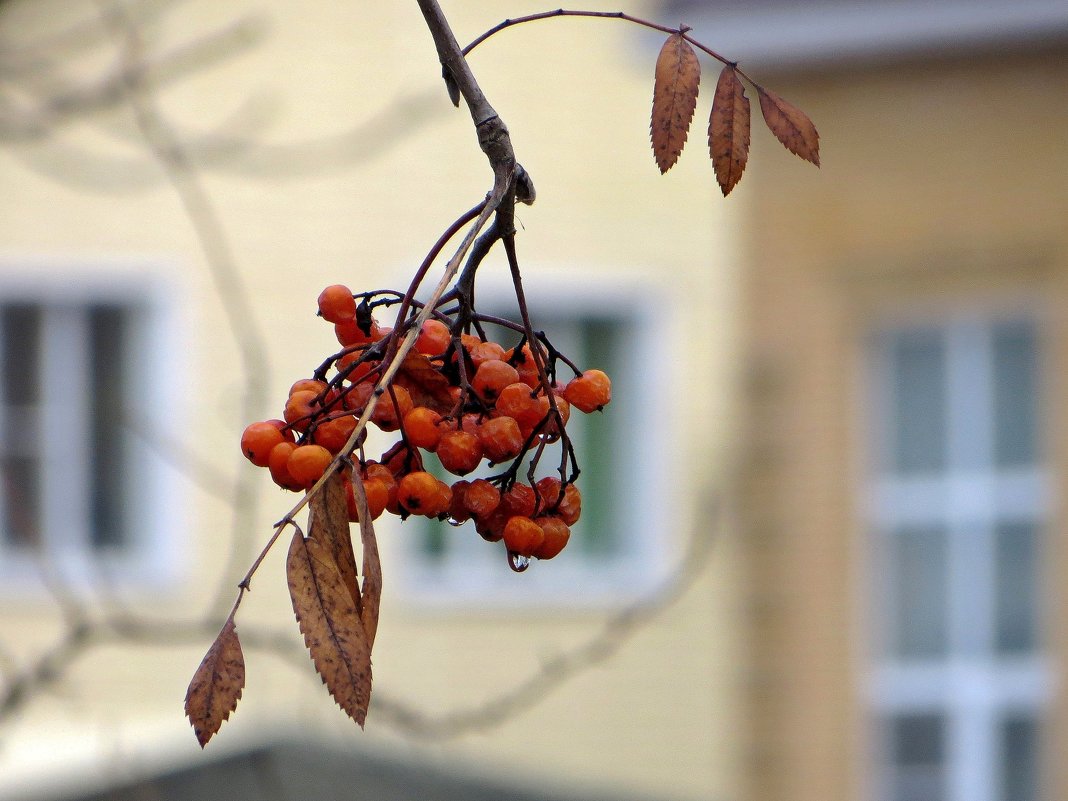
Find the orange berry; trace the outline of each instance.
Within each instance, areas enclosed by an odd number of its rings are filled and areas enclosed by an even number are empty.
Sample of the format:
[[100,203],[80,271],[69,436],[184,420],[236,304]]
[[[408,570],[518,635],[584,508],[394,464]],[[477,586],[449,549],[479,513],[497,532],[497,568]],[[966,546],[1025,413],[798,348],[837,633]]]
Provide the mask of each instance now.
[[476,531],[483,539],[492,542],[500,541],[503,537],[504,528],[509,518],[509,516],[499,509],[485,517],[479,517],[475,519]]
[[555,476],[547,476],[537,481],[535,487],[539,500],[538,508],[543,512],[554,514],[558,516],[569,526],[577,522],[581,514],[581,494],[576,484],[567,484],[561,494],[561,480]]
[[471,511],[466,507],[465,500],[466,491],[470,486],[470,482],[464,479],[460,479],[452,483],[451,488],[451,498],[448,510],[448,515],[451,523],[462,523],[471,517]]
[[[377,479],[366,480],[361,479],[371,520],[377,519],[385,511],[389,498],[389,491],[385,483]],[[358,508],[351,476],[346,475],[343,480],[343,485],[348,508],[348,514],[350,522],[359,522]]]
[[379,518],[388,505],[390,498],[390,487],[384,482],[378,479],[364,481],[364,488],[369,510],[372,520]]
[[573,484],[568,484],[564,490],[563,497],[556,509],[556,514],[569,526],[577,522],[581,514],[581,494],[577,486]]
[[609,377],[602,371],[594,369],[584,372],[569,382],[563,390],[563,395],[569,403],[585,413],[589,413],[603,408],[611,399],[611,383]]
[[414,405],[409,392],[404,387],[394,384],[382,394],[371,415],[371,420],[384,431],[395,431],[399,426],[399,421],[413,409]]
[[303,431],[307,429],[311,418],[322,411],[322,407],[318,403],[318,393],[311,390],[299,390],[290,395],[286,403],[283,415],[285,421],[298,431]]
[[282,434],[284,440],[294,442],[296,438],[294,433],[284,420],[274,419],[265,421],[277,427]]
[[471,381],[471,387],[480,398],[488,403],[493,403],[505,387],[520,380],[519,374],[515,367],[499,359],[482,362]]
[[524,556],[531,556],[543,543],[545,534],[541,527],[529,517],[516,515],[509,518],[503,529],[503,538],[508,551]]
[[536,496],[534,490],[528,485],[517,482],[501,495],[500,509],[509,516],[515,515],[528,517],[533,516],[536,506]]
[[291,452],[286,463],[286,467],[294,480],[305,489],[309,488],[319,480],[332,460],[332,456],[328,450],[320,445],[311,444],[298,446]]
[[363,381],[375,371],[380,363],[376,360],[365,358],[365,350],[356,350],[345,354],[338,358],[335,364],[335,368],[340,375],[344,375],[346,380],[355,384]]
[[474,479],[463,493],[463,502],[468,511],[476,517],[486,517],[494,512],[500,503],[501,494],[498,488],[485,479]]
[[438,443],[436,453],[444,469],[457,475],[463,475],[472,471],[480,464],[483,455],[482,447],[477,436],[469,432],[461,431],[448,431],[442,434]]
[[542,420],[548,408],[548,401],[542,396],[533,396],[531,387],[520,381],[504,387],[499,394],[496,401],[495,409],[498,414],[514,418],[519,424],[521,428],[531,428]]
[[[354,318],[338,321],[334,326],[335,335],[339,344],[345,347],[369,343],[372,341],[372,336],[361,329]],[[372,326],[372,334],[374,330]]]
[[294,442],[284,441],[272,448],[269,456],[268,465],[272,478],[280,487],[294,491],[298,491],[303,488],[288,471],[288,458],[297,447]]
[[299,391],[311,391],[317,394],[324,394],[328,386],[326,382],[315,379],[301,379],[293,383],[289,391],[290,396]]
[[398,483],[397,492],[397,500],[402,508],[413,514],[425,514],[438,508],[440,501],[440,481],[430,474],[424,471],[414,471],[402,477]]
[[499,343],[490,341],[480,341],[469,349],[471,360],[476,369],[481,366],[484,362],[494,360],[504,360],[505,350]]
[[429,451],[435,451],[442,434],[442,430],[439,425],[442,419],[439,413],[429,408],[421,406],[413,409],[404,416],[404,432],[411,444]]
[[311,436],[314,443],[321,445],[334,454],[339,453],[356,427],[357,421],[352,415],[345,415],[322,423],[317,426]]
[[318,298],[318,306],[320,315],[326,320],[335,324],[354,318],[356,311],[356,302],[349,288],[340,284],[327,286],[320,294]]
[[508,415],[487,420],[479,427],[478,435],[485,457],[492,462],[500,462],[517,457],[522,450],[525,439],[516,420]]
[[[540,386],[540,379],[535,361],[529,343],[526,343],[518,353],[514,348],[506,352],[505,357],[506,361],[515,366],[522,382],[533,388]],[[545,358],[544,348],[539,345],[539,351],[542,355],[543,361]]]
[[270,421],[251,423],[244,431],[240,439],[242,453],[255,465],[262,467],[267,467],[271,450],[285,439],[280,429]]
[[423,324],[414,346],[416,351],[428,356],[439,356],[445,353],[451,342],[451,334],[447,325],[438,319],[429,319]]
[[343,390],[342,401],[342,408],[348,411],[358,414],[362,414],[363,410],[371,396],[374,388],[371,383],[362,383],[347,387]]
[[542,529],[544,537],[542,542],[530,555],[543,560],[552,558],[559,554],[568,543],[570,536],[570,528],[558,516],[544,516],[533,519]]

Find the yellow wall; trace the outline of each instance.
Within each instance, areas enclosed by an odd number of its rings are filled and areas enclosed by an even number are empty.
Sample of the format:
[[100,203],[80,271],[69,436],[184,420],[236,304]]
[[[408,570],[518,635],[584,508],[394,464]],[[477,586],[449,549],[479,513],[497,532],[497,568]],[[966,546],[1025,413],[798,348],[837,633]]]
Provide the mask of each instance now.
[[[750,418],[743,495],[751,651],[749,799],[847,801],[870,791],[870,750],[859,693],[867,657],[863,532],[858,521],[866,451],[860,345],[877,319],[936,319],[957,308],[1034,309],[1047,324],[1051,381],[1044,407],[1051,413],[1050,441],[1057,496],[1063,489],[1063,371],[1068,254],[1064,88],[1068,83],[1068,57],[1060,51],[995,53],[972,59],[934,59],[784,76],[771,85],[810,114],[822,134],[823,169],[772,161],[770,135],[754,136],[754,169],[742,182],[745,280],[746,406]],[[1053,575],[1064,569],[1063,511],[1058,509],[1051,530]],[[1058,700],[1051,724],[1050,750],[1064,747],[1063,702]],[[1055,654],[1063,654],[1063,615],[1056,615],[1051,633]],[[1059,581],[1046,587],[1050,610],[1062,607]],[[1049,760],[1051,780],[1063,788],[1064,779],[1057,759]]]
[[[723,537],[693,588],[596,667],[584,671],[511,719],[482,733],[418,744],[377,722],[373,706],[363,735],[333,706],[307,660],[295,665],[248,649],[248,686],[238,712],[207,750],[227,748],[296,725],[443,761],[558,782],[610,784],[643,795],[669,798],[735,797],[740,663],[735,618],[733,544],[699,502],[705,483],[719,484],[731,421],[724,388],[732,379],[734,288],[721,221],[724,208],[697,135],[679,168],[660,178],[647,147],[652,68],[658,43],[617,22],[572,20],[508,31],[481,48],[472,63],[490,99],[510,126],[519,157],[537,184],[538,204],[521,210],[520,253],[530,266],[581,284],[642,280],[667,298],[662,348],[683,366],[662,393],[672,436],[657,446],[669,453],[677,503],[664,518],[670,561],[680,556],[688,535]],[[466,114],[447,104],[431,42],[414,3],[193,3],[177,4],[145,27],[146,53],[166,52],[217,28],[251,18],[261,40],[158,90],[157,101],[175,130],[188,137],[234,134],[254,141],[251,150],[207,162],[198,174],[225,232],[269,350],[269,403],[258,416],[276,416],[287,388],[327,354],[333,337],[312,312],[320,288],[339,281],[360,289],[398,283],[452,219],[482,197],[492,180]],[[254,468],[238,462],[238,399],[245,385],[234,340],[193,230],[173,189],[144,149],[128,109],[121,105],[62,123],[38,140],[7,142],[0,150],[0,180],[6,199],[0,221],[0,264],[9,269],[81,270],[98,263],[120,272],[152,266],[179,298],[185,367],[176,366],[171,392],[180,414],[166,434],[223,477]],[[70,667],[55,692],[34,697],[5,728],[0,763],[15,794],[38,782],[56,744],[128,776],[153,763],[152,753],[200,759],[180,707],[186,683],[212,637],[205,632],[171,646],[95,647]],[[428,616],[407,609],[389,577],[396,549],[384,544],[386,594],[375,658],[376,691],[432,714],[476,704],[537,671],[543,659],[597,634],[611,610],[470,612]],[[137,609],[166,617],[195,614],[210,605],[220,579],[234,583],[245,568],[226,576],[231,507],[179,473],[173,486],[185,540],[181,586],[129,597]],[[53,642],[61,621],[46,595],[31,594],[8,599],[0,637],[25,665]],[[5,4],[0,20],[4,42],[18,42],[93,16],[95,4],[25,1]],[[240,612],[239,627],[275,626],[297,642],[278,551],[267,560]],[[469,2],[446,7],[461,41],[496,23],[506,10],[499,3]],[[243,549],[251,555],[293,500],[265,486]],[[90,83],[114,62],[101,47],[78,59],[70,79]],[[336,138],[356,128],[377,147],[330,149]],[[84,187],[87,178],[105,182],[108,192]]]

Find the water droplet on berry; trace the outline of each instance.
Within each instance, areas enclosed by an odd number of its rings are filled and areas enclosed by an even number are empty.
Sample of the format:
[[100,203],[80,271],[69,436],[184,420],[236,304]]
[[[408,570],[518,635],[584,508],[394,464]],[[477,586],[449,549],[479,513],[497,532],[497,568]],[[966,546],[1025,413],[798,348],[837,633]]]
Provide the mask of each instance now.
[[458,520],[455,518],[450,516],[445,520],[449,525],[454,527],[458,527],[463,525],[465,521]]
[[508,552],[509,567],[515,572],[523,572],[530,566],[530,557],[521,555],[514,552]]

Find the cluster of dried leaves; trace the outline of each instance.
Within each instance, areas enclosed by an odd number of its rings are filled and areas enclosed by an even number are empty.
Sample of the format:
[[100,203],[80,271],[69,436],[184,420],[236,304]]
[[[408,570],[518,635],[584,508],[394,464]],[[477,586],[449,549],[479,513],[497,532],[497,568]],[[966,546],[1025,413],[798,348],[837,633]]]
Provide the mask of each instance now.
[[[748,160],[751,125],[750,102],[741,79],[745,77],[757,92],[763,117],[770,130],[786,148],[819,167],[819,134],[806,114],[776,94],[753,82],[732,63],[727,63],[720,73],[713,100],[708,129],[709,150],[718,183],[725,197],[740,180]],[[682,151],[696,107],[700,82],[700,63],[685,31],[670,35],[659,53],[656,66],[650,129],[653,151],[659,169],[664,173],[676,163]]]
[[[288,585],[295,615],[317,671],[338,705],[362,727],[366,717],[371,691],[371,652],[378,625],[382,579],[377,544],[368,515],[366,525],[361,525],[363,575],[361,584],[349,529],[348,511],[340,474],[334,473],[324,483],[320,491],[310,496],[308,537],[295,524],[286,563]],[[234,620],[241,596],[192,678],[185,700],[185,710],[200,744],[205,745],[235,709],[245,683],[245,666]]]

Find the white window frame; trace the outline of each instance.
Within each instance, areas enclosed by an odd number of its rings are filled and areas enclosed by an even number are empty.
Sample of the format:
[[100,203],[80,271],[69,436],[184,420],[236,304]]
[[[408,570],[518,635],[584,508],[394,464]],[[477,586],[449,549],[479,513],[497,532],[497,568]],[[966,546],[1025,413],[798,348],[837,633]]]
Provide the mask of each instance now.
[[128,410],[142,423],[162,432],[181,424],[183,388],[188,386],[189,349],[182,344],[181,332],[190,328],[182,322],[179,289],[170,277],[178,274],[172,265],[159,260],[139,264],[7,259],[0,262],[0,302],[30,304],[42,309],[41,368],[42,389],[38,425],[42,460],[40,537],[43,550],[30,551],[0,541],[0,594],[32,598],[58,582],[69,591],[86,592],[105,586],[157,592],[175,588],[189,555],[183,544],[188,504],[183,502],[181,488],[186,484],[176,469],[130,428],[121,445],[130,465],[124,532],[131,538],[120,546],[97,548],[90,543],[85,454],[89,446],[87,420],[72,420],[69,399],[85,392],[89,378],[85,368],[85,311],[92,305],[114,304],[132,310],[131,359],[139,382]]
[[[502,543],[481,542],[470,521],[454,531],[457,537],[470,538],[479,556],[473,561],[447,557],[444,561],[428,559],[420,546],[419,532],[398,521],[380,518],[378,525],[390,532],[383,538],[395,540],[401,553],[394,560],[399,600],[418,611],[494,611],[499,609],[605,607],[617,606],[648,596],[661,587],[670,570],[671,533],[681,530],[679,515],[682,488],[672,481],[671,453],[678,452],[674,421],[664,414],[664,398],[678,385],[675,362],[662,351],[682,335],[674,330],[678,317],[670,315],[671,305],[653,285],[615,275],[610,280],[585,271],[555,271],[534,266],[524,269],[524,287],[535,330],[551,325],[551,319],[540,322],[539,312],[556,317],[612,316],[631,324],[624,348],[627,357],[613,380],[614,396],[604,415],[629,413],[637,418],[627,427],[633,436],[614,444],[618,449],[612,461],[625,488],[618,491],[621,548],[615,556],[597,560],[586,558],[575,541],[552,561],[532,560],[530,568],[518,576],[509,569]],[[478,280],[476,307],[518,320],[512,284],[484,270]],[[577,454],[580,467],[585,469],[584,453]],[[545,332],[553,340],[552,329]]]
[[[993,464],[993,426],[980,424],[993,419],[989,398],[992,332],[996,323],[1027,319],[1033,322],[1041,365],[1042,318],[1034,313],[1000,315],[976,310],[940,318],[893,320],[875,330],[876,337],[920,328],[942,330],[945,342],[947,451],[945,467],[931,474],[897,476],[879,464],[890,443],[878,440],[891,426],[870,423],[889,419],[887,405],[891,375],[888,349],[879,341],[867,350],[872,415],[863,428],[874,439],[864,509],[867,530],[877,553],[885,540],[904,525],[941,525],[947,534],[947,656],[930,659],[899,659],[884,651],[888,637],[873,589],[883,576],[869,550],[866,606],[871,608],[868,625],[871,665],[863,689],[872,717],[875,798],[881,801],[889,790],[890,768],[882,759],[889,753],[882,735],[886,721],[898,714],[934,713],[944,716],[945,801],[996,801],[1001,785],[998,726],[1008,714],[1023,712],[1033,716],[1042,728],[1042,710],[1052,697],[1052,668],[1042,651],[1020,656],[998,655],[994,649],[995,525],[1008,520],[1034,522],[1040,537],[1050,514],[1049,476],[1043,464],[1010,470]],[[971,418],[948,412],[954,408],[970,411]]]

